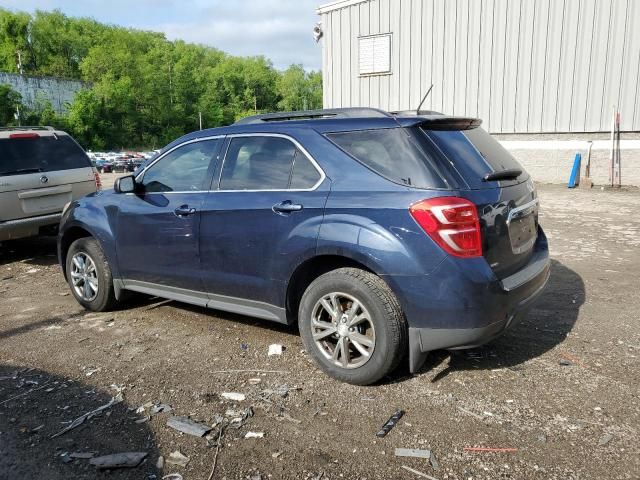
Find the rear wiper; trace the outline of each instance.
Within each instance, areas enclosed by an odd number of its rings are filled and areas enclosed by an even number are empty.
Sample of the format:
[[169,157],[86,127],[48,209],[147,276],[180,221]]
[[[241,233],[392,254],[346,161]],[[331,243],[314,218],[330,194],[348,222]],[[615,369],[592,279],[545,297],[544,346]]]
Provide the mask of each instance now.
[[26,169],[21,169],[2,172],[0,172],[0,176],[5,175],[25,174],[32,173],[37,173],[42,172],[42,168],[28,168]]
[[483,177],[483,181],[487,182],[488,181],[493,181],[514,179],[522,174],[522,170],[518,169],[508,169],[498,172],[488,173]]

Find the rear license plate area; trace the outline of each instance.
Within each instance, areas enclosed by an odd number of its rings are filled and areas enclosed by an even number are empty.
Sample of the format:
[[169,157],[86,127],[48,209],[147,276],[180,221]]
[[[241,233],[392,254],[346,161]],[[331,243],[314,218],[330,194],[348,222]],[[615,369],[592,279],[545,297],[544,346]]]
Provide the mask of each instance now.
[[520,254],[526,252],[533,246],[537,238],[537,227],[534,213],[532,212],[527,215],[511,220],[508,230],[512,250],[514,254]]

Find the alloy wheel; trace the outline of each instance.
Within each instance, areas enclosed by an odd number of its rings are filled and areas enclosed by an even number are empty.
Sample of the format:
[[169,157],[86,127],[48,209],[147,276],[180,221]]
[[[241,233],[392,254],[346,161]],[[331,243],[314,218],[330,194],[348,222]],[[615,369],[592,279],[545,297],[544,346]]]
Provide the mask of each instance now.
[[71,271],[70,273],[73,287],[77,296],[88,302],[93,301],[97,296],[99,285],[96,266],[92,258],[86,252],[78,252],[72,257],[71,264]]
[[313,309],[311,325],[313,339],[320,352],[329,360],[341,368],[350,369],[361,367],[371,358],[375,347],[375,328],[369,313],[362,303],[354,296],[339,292],[332,292],[322,297],[315,305]]

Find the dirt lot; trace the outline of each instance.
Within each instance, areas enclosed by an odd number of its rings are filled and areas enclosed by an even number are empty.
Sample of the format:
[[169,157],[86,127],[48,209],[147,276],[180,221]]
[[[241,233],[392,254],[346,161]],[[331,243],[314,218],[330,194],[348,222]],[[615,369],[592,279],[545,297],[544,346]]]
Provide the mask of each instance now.
[[[438,479],[640,479],[640,320],[640,191],[572,191],[559,187],[541,186],[542,222],[551,242],[553,269],[549,288],[527,321],[485,348],[460,353],[435,352],[418,376],[402,371],[371,388],[340,384],[323,375],[309,359],[295,330],[246,318],[147,297],[136,297],[123,311],[96,315],[83,311],[68,292],[56,262],[54,240],[45,238],[6,244],[0,249],[0,479],[157,478],[179,471],[185,479],[207,479],[214,463],[218,428],[213,429],[209,440],[182,434],[166,426],[170,414],[184,415],[211,425],[229,409],[242,410],[252,405],[254,413],[241,428],[225,430],[213,478],[360,479],[420,478],[400,467],[405,465]],[[64,453],[93,452],[98,456],[123,451],[147,451],[147,459],[136,468],[99,472],[85,459],[74,459]],[[82,414],[107,403],[116,392],[111,385],[121,385],[124,400],[58,437],[50,438]],[[432,449],[440,466],[436,470],[424,459],[394,457],[395,447]],[[396,409],[406,410],[405,416],[385,439],[374,434]],[[174,412],[149,416],[149,402],[170,404]],[[516,452],[478,453],[464,451],[465,447],[515,448]],[[177,450],[191,459],[185,467],[167,463],[170,454]],[[267,357],[268,345],[279,342],[285,346],[283,355]],[[245,393],[245,401],[224,400],[222,392]],[[243,438],[248,431],[264,432],[264,438]],[[230,370],[266,370],[280,373],[234,372]],[[155,467],[159,456],[165,459],[163,468]]]

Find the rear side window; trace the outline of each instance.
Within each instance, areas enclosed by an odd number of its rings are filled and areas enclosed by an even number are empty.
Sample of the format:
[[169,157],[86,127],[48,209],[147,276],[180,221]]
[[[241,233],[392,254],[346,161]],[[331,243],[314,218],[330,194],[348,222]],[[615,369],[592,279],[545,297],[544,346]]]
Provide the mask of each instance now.
[[401,128],[393,128],[358,131],[342,132],[327,134],[328,138],[357,160],[378,174],[396,183],[417,188],[448,188],[450,183],[439,164],[438,154],[424,142],[417,138],[412,130]]
[[17,175],[27,173],[46,172],[91,167],[90,161],[84,152],[70,137],[61,135],[57,136],[43,136],[9,139],[0,139],[0,175]]
[[225,159],[221,177],[220,190],[275,190],[298,189],[310,189],[320,180],[321,175],[306,156],[288,139],[278,137],[258,136],[232,138]]
[[461,173],[469,184],[476,188],[487,188],[491,185],[480,181],[486,174],[496,172],[513,169],[524,170],[518,162],[504,147],[482,128],[459,131],[455,130],[448,131],[424,130],[425,134],[438,146]]

